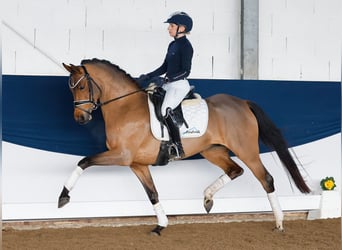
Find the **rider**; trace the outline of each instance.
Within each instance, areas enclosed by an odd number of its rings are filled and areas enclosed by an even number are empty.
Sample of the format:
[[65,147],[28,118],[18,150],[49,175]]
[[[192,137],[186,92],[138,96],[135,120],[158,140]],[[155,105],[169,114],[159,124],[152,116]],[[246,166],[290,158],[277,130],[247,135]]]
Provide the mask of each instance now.
[[139,83],[144,82],[161,75],[165,74],[163,88],[166,92],[161,111],[164,118],[164,122],[169,132],[172,141],[175,147],[176,155],[177,159],[184,157],[184,151],[181,142],[179,129],[174,116],[173,109],[177,107],[189,91],[190,87],[187,77],[190,75],[193,53],[193,49],[191,44],[185,35],[191,31],[193,24],[191,17],[186,12],[175,12],[164,22],[169,24],[168,29],[169,35],[175,39],[169,44],[166,56],[162,65],[155,70],[145,75],[141,75],[138,80]]

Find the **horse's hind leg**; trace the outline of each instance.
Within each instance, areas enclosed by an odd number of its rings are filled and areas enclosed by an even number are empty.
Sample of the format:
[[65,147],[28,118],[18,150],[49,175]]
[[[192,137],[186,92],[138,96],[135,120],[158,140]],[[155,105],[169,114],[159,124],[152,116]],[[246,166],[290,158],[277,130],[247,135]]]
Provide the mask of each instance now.
[[205,189],[204,194],[204,206],[208,214],[213,206],[213,197],[216,192],[222,188],[223,188],[225,184],[239,176],[243,174],[243,169],[236,163],[230,158],[228,150],[226,147],[219,145],[215,145],[210,148],[206,150],[201,152],[201,155],[209,161],[222,169],[225,173],[216,180],[209,186]]
[[252,159],[247,160],[245,159],[240,159],[248,166],[252,172],[262,185],[267,194],[268,199],[269,201],[276,220],[276,228],[280,231],[284,231],[283,226],[283,218],[284,216],[277,197],[275,191],[273,178],[266,169],[263,165],[258,154]]

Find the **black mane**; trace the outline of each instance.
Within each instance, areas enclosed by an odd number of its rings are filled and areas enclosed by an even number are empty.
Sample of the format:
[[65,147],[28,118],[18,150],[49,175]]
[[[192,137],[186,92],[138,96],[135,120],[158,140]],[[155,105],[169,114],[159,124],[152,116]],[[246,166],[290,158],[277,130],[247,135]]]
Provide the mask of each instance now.
[[136,82],[136,80],[129,74],[124,70],[119,67],[118,65],[114,64],[107,60],[94,58],[92,59],[84,59],[81,61],[81,65],[88,64],[104,64],[108,66],[109,66],[116,71],[120,72],[126,76],[133,81]]

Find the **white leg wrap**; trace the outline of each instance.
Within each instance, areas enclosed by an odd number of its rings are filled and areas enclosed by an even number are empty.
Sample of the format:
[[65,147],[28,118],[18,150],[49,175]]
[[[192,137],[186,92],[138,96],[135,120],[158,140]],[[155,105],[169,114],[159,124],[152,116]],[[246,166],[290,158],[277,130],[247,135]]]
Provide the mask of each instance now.
[[68,180],[67,180],[65,184],[65,188],[67,188],[70,192],[76,183],[78,179],[83,172],[83,169],[81,167],[77,167],[72,173]]
[[269,193],[267,194],[269,201],[275,217],[276,221],[276,226],[279,230],[283,230],[283,224],[282,224],[284,216],[283,212],[280,206],[279,201],[275,193],[275,191],[271,193]]
[[223,175],[218,178],[218,179],[205,189],[204,194],[205,197],[209,199],[213,199],[212,198],[217,191],[224,187],[224,185],[231,181],[231,178],[226,174]]
[[154,209],[155,212],[158,220],[158,225],[163,227],[167,227],[168,223],[168,219],[160,203],[156,203],[158,204],[153,205]]

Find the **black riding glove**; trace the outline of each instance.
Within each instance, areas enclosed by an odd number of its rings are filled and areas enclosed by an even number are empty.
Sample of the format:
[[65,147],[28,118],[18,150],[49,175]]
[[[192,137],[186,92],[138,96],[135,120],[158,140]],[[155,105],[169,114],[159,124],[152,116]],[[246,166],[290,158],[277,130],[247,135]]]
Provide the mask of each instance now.
[[143,88],[148,86],[146,85],[148,85],[150,81],[150,77],[148,75],[144,74],[142,74],[142,76],[141,74],[137,80],[136,79],[137,83]]

